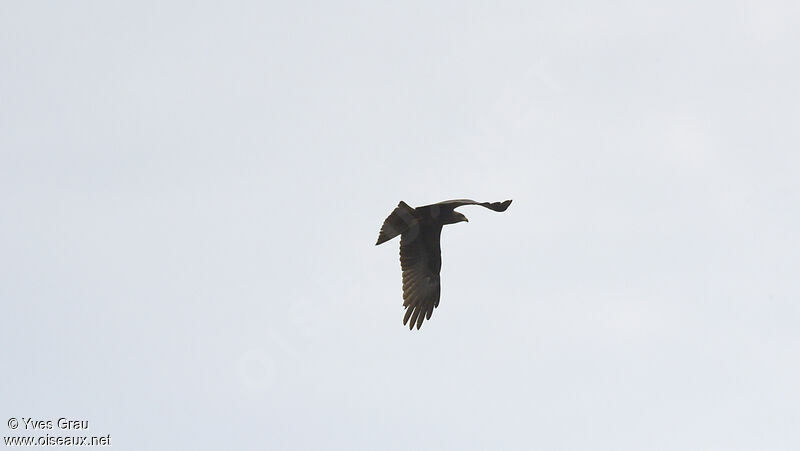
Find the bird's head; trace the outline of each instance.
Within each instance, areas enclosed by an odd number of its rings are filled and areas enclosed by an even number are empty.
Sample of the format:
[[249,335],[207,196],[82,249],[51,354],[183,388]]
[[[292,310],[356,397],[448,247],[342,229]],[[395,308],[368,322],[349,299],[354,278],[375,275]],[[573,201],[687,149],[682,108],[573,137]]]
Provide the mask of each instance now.
[[460,222],[469,222],[467,218],[462,214],[454,211],[453,213],[450,221],[447,222],[450,224],[454,224]]

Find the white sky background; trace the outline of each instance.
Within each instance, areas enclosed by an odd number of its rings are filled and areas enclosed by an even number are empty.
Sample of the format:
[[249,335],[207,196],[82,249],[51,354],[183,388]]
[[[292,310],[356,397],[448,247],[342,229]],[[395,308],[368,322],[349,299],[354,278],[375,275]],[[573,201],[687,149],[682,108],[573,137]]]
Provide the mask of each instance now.
[[[800,242],[800,127],[800,10],[796,2],[483,2],[356,3],[4,2],[0,11],[0,273],[1,416],[89,419],[93,435],[111,434],[114,449],[283,449],[797,450],[800,446]],[[397,240],[374,247],[380,225],[399,200],[418,205],[459,197],[514,202],[502,215],[477,207],[460,209],[471,221],[444,228],[441,305],[420,332],[404,329]]]

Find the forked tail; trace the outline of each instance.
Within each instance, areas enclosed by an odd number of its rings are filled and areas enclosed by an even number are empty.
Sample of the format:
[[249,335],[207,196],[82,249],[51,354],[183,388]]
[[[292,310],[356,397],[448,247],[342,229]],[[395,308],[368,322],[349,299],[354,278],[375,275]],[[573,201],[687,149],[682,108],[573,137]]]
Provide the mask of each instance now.
[[398,205],[389,216],[385,220],[380,231],[376,245],[383,243],[405,232],[416,220],[414,209],[401,200]]

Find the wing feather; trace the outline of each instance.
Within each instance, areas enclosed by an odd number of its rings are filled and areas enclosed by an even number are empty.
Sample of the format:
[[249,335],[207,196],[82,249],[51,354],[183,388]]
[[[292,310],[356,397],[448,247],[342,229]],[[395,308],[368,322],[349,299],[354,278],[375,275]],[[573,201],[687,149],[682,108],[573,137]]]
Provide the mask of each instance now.
[[506,210],[513,200],[508,200],[501,202],[479,202],[468,199],[457,199],[455,200],[444,201],[431,205],[437,205],[441,207],[448,207],[453,209],[461,206],[470,205],[478,205],[497,212],[502,212]]
[[404,325],[408,324],[411,330],[416,326],[418,330],[425,319],[430,319],[434,308],[438,306],[440,294],[440,281],[439,277],[441,265],[440,240],[441,225],[413,225],[409,231],[401,235],[400,256],[402,271],[404,305],[406,309],[403,321]]

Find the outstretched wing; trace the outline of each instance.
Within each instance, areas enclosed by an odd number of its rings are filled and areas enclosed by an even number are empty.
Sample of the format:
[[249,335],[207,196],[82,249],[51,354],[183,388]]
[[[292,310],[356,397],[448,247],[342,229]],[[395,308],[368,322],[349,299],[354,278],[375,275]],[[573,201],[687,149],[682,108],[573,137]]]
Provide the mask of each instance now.
[[440,239],[441,225],[413,225],[409,230],[401,235],[400,256],[402,271],[404,304],[406,311],[403,321],[404,325],[410,322],[409,326],[410,330],[416,325],[418,330],[425,319],[430,319],[434,309],[439,304],[440,294],[440,277],[441,262]]
[[466,205],[479,205],[497,212],[502,212],[506,210],[513,200],[508,200],[501,202],[479,202],[467,199],[458,199],[454,200],[443,201],[432,205],[437,205],[441,207],[448,207],[452,209]]

